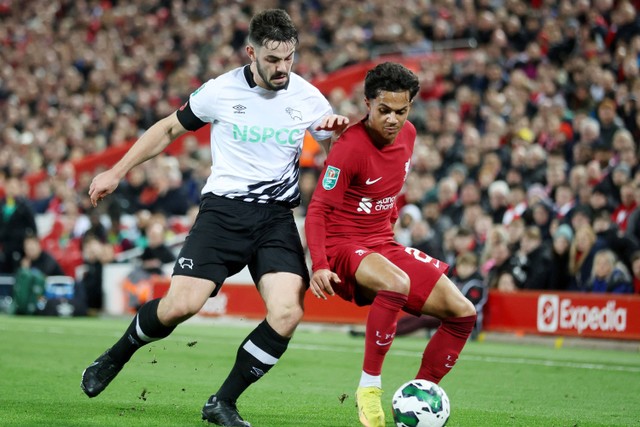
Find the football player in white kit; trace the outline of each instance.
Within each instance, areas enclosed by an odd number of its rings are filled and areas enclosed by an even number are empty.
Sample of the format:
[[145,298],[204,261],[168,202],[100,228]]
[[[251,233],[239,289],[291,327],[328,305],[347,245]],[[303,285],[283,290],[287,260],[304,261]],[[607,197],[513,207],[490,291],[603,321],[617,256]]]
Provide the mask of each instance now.
[[81,388],[91,398],[103,391],[137,350],[145,344],[167,337],[176,326],[198,312],[209,298],[216,295],[226,278],[247,266],[266,307],[266,318],[247,336],[238,349],[235,364],[219,390],[209,398],[202,410],[202,418],[214,424],[225,426],[251,426],[238,413],[236,402],[244,390],[270,370],[286,350],[288,343],[303,315],[303,296],[310,282],[301,242],[291,209],[299,204],[300,195],[298,187],[299,161],[305,131],[309,131],[327,150],[333,136],[342,132],[349,123],[346,117],[334,114],[327,100],[315,87],[291,71],[298,39],[297,31],[288,14],[279,8],[257,13],[251,20],[246,51],[252,63],[228,72],[203,84],[178,111],[159,121],[146,131],[115,166],[95,177],[90,186],[89,194],[93,205],[113,191],[131,168],[157,155],[175,139],[186,132],[210,124],[212,160],[211,174],[203,188],[199,213],[175,264],[169,291],[164,297],[147,302],[141,307],[123,336],[83,371]]

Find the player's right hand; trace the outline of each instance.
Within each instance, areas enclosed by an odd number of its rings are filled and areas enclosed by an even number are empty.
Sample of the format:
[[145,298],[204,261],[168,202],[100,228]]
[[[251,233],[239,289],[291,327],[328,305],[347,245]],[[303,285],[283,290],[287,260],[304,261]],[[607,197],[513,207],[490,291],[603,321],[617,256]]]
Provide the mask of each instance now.
[[97,175],[91,182],[88,192],[92,206],[96,207],[98,202],[111,193],[116,189],[119,183],[120,179],[112,170],[108,170]]
[[327,269],[319,269],[313,273],[310,284],[310,288],[314,296],[318,298],[327,299],[325,293],[331,296],[336,295],[332,287],[331,283],[340,283],[341,281],[337,274]]

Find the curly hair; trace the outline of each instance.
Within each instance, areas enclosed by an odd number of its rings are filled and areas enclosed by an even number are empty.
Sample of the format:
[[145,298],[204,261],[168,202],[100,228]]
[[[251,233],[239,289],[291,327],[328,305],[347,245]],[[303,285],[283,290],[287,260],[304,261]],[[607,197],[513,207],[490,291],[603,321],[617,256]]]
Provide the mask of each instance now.
[[281,9],[268,9],[255,14],[251,20],[249,28],[249,42],[257,46],[263,46],[269,41],[278,42],[291,43],[298,46],[298,33],[293,22],[287,12]]
[[404,66],[398,63],[386,62],[378,65],[374,68],[368,71],[365,80],[364,92],[367,99],[374,99],[383,91],[396,92],[409,91],[411,101],[419,91],[419,82],[417,77],[414,73]]

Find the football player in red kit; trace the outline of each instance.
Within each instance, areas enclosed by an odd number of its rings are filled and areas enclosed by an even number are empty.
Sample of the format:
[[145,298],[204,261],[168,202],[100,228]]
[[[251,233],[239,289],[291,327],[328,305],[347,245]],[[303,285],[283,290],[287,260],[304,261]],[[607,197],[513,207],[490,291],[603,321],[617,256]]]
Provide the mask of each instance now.
[[385,425],[381,399],[381,373],[383,361],[395,336],[397,317],[400,310],[417,315],[429,314],[440,319],[442,324],[426,346],[416,377],[438,383],[453,367],[474,326],[476,315],[474,307],[446,275],[448,265],[416,249],[403,246],[394,241],[393,224],[398,216],[395,201],[404,184],[410,165],[416,134],[415,128],[407,118],[413,100],[419,89],[418,78],[404,66],[394,63],[383,63],[368,72],[365,81],[365,103],[369,113],[363,120],[347,129],[333,145],[307,212],[305,229],[313,264],[313,274],[310,287],[315,297],[324,298],[335,294],[358,305],[371,305],[366,325],[363,369],[356,396],[360,421],[365,426],[376,427]]

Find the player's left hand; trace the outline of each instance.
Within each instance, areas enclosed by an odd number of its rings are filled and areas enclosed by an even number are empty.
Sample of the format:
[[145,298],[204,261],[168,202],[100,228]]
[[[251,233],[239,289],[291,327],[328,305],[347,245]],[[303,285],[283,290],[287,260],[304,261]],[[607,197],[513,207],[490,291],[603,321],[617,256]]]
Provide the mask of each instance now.
[[349,123],[349,119],[348,117],[336,114],[332,114],[323,117],[320,125],[316,127],[316,130],[321,130],[332,131],[338,134],[340,134],[348,127]]

